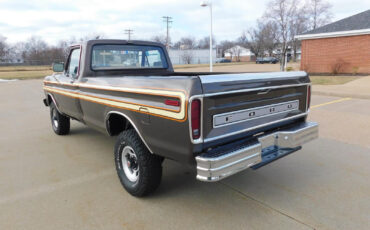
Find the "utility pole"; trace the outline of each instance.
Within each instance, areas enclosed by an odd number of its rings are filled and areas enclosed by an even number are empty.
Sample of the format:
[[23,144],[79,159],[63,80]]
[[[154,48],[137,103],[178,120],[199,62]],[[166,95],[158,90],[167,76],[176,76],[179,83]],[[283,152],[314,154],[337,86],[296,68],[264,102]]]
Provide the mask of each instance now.
[[163,20],[166,24],[167,31],[166,34],[166,46],[168,50],[169,48],[169,31],[170,25],[173,21],[172,22],[172,17],[166,16],[161,17],[163,18]]
[[128,41],[132,40],[131,39],[131,35],[133,34],[133,30],[131,29],[126,29],[125,32],[126,35],[127,33],[128,37]]

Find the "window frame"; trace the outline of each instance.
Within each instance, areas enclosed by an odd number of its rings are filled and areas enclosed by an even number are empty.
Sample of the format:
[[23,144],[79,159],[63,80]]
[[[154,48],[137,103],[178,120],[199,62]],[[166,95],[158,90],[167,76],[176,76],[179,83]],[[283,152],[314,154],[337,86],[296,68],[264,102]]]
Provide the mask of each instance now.
[[[94,72],[107,71],[132,71],[134,70],[139,71],[158,70],[166,70],[170,68],[169,61],[167,58],[166,52],[164,50],[161,46],[153,45],[133,44],[116,44],[106,43],[102,43],[100,44],[96,44],[92,45],[90,55],[90,70]],[[93,66],[93,59],[94,47],[96,47],[97,46],[135,46],[150,47],[154,47],[159,50],[159,51],[161,55],[161,59],[162,63],[163,61],[165,62],[165,66],[161,67],[139,68],[119,68],[99,69],[94,69]],[[148,56],[144,55],[141,57],[147,57]]]
[[[82,54],[82,46],[80,45],[74,45],[76,46],[71,46],[70,49],[66,64],[65,63],[64,70],[64,75],[68,77],[70,77],[74,79],[78,79],[80,75],[81,60]],[[71,59],[72,54],[74,50],[78,50],[79,49],[80,51],[79,60],[77,73],[75,77],[71,77],[69,73],[68,74],[68,70]]]

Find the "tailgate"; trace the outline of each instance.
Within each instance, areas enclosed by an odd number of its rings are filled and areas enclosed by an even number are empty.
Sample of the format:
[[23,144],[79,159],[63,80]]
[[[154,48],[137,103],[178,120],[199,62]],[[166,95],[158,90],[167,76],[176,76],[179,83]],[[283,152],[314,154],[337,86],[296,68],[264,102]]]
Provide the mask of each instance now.
[[225,139],[225,137],[231,137],[246,133],[250,134],[254,129],[257,133],[259,127],[260,128],[300,118],[306,116],[307,108],[307,96],[310,80],[305,72],[278,72],[274,73],[258,73],[236,74],[210,75],[200,76],[204,93],[203,104],[203,137],[205,143]]

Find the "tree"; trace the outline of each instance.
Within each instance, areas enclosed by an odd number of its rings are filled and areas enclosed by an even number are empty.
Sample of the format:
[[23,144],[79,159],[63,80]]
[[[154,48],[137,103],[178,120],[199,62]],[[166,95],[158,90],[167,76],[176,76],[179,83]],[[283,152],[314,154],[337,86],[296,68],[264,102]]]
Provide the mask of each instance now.
[[273,52],[276,48],[279,42],[278,37],[278,28],[276,23],[275,22],[271,22],[263,23],[261,21],[257,22],[260,24],[260,39],[262,39],[262,45],[264,53],[266,50],[270,56],[273,56]]
[[[210,40],[209,36],[207,36],[203,38],[198,41],[198,45],[197,45],[199,49],[209,49],[210,45]],[[216,41],[213,36],[212,41],[213,47],[216,43]]]
[[175,43],[173,43],[175,44],[171,47],[175,49],[180,49],[181,45],[181,43],[182,42],[178,41]]
[[295,35],[289,27],[294,23],[294,19],[297,13],[297,9],[298,1],[296,0],[273,0],[269,3],[269,7],[264,14],[264,18],[271,22],[275,22],[277,25],[277,33],[280,45],[281,52],[280,63],[280,68],[283,72],[285,64],[285,61],[287,54],[289,42],[293,40]]
[[59,61],[57,62],[64,61],[66,57],[67,51],[65,51],[69,49],[69,45],[67,41],[62,41],[56,46],[49,46],[42,38],[34,36],[30,38],[24,43],[17,43],[13,51],[15,56],[21,56],[25,63],[33,65],[49,65],[54,62]]
[[73,38],[69,39],[71,40],[60,40],[57,45],[56,47],[58,47],[60,49],[61,53],[61,59],[63,60],[59,60],[62,62],[66,60],[69,54],[69,50],[71,45],[76,43],[75,39]]
[[39,37],[33,36],[26,41],[24,45],[24,49],[22,55],[25,62],[29,64],[38,64],[36,65],[42,64],[46,64],[45,61],[46,61],[44,55],[48,47],[47,43]]
[[261,32],[261,25],[259,25],[255,28],[251,28],[251,29],[247,31],[247,33],[249,37],[247,44],[247,48],[257,57],[263,56],[264,49],[262,33]]
[[237,45],[233,46],[230,50],[229,48],[229,52],[231,53],[231,60],[233,60],[233,56],[235,57],[235,61],[238,62],[240,62],[241,48],[241,46]]
[[278,35],[278,28],[276,22],[270,21],[265,22],[260,19],[257,22],[257,26],[244,33],[238,40],[246,39],[246,47],[250,49],[253,54],[257,57],[263,56],[266,51],[272,56],[273,52],[276,48],[279,42]]
[[325,25],[330,22],[332,18],[332,14],[331,11],[332,5],[324,0],[307,0],[306,5],[307,13],[309,17],[309,23],[311,28],[309,29],[315,29],[324,25]]
[[[160,43],[164,45],[166,45],[167,40],[166,36],[162,35],[155,35],[157,36],[153,36],[151,39],[152,41]],[[169,40],[169,44],[171,43]]]
[[8,46],[6,42],[6,37],[5,37],[1,35],[0,36],[0,61],[6,58],[6,57],[8,53]]
[[225,40],[223,42],[222,40],[218,46],[218,49],[221,54],[222,58],[223,57],[225,56],[225,52],[230,49],[234,46],[235,46],[235,43],[231,41]]
[[182,49],[192,49],[196,48],[197,44],[196,43],[196,39],[194,37],[190,37],[191,36],[187,37],[184,37],[180,39],[180,44],[181,44],[179,48]]
[[191,64],[194,56],[193,52],[190,50],[184,50],[182,55],[181,56],[181,57],[185,64]]
[[92,33],[90,33],[84,36],[79,39],[80,42],[84,42],[90,40],[94,40],[103,39],[105,37],[104,34],[96,32]]
[[242,35],[237,38],[235,44],[240,45],[238,46],[245,47],[245,49],[248,45],[248,38],[245,32],[243,32]]
[[293,15],[292,20],[289,25],[290,33],[293,36],[290,42],[291,48],[293,51],[293,60],[296,61],[297,59],[297,51],[298,49],[301,45],[301,41],[297,39],[293,38],[297,35],[301,34],[306,31],[308,30],[309,18],[307,14],[307,9],[304,7],[302,7],[297,9],[295,14]]

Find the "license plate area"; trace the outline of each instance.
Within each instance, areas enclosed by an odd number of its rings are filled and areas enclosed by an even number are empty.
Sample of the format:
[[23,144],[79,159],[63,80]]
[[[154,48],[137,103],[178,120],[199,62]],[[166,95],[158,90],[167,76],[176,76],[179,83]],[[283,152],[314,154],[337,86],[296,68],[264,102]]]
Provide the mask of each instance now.
[[248,109],[219,114],[213,116],[213,127],[216,128],[220,127],[234,124],[255,119],[257,119],[283,113],[287,113],[293,111],[299,111],[299,100],[291,101],[280,103]]

